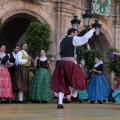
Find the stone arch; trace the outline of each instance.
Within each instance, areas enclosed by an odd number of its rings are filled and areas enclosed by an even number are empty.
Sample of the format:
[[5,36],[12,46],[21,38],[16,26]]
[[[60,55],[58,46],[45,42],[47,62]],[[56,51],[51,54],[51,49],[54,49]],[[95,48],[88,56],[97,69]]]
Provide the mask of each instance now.
[[[55,29],[53,20],[52,20],[51,16],[48,15],[46,11],[44,11],[40,6],[42,5],[38,4],[37,6],[37,4],[26,1],[16,0],[18,1],[11,1],[3,5],[1,10],[0,11],[0,19],[1,17],[3,22],[3,26],[4,26],[6,22],[11,16],[19,14],[28,14],[34,17],[40,21],[40,22],[44,24],[48,24],[50,25],[51,33],[51,39],[54,40],[54,29]],[[55,51],[54,48],[55,46],[53,41],[52,49],[52,53],[53,55]]]
[[16,1],[12,1],[7,3],[3,5],[3,7],[0,11],[0,17],[2,18],[3,22],[11,16],[15,14],[22,13],[26,13],[31,15],[39,19],[39,21],[40,19],[42,23],[46,23],[50,25],[52,31],[54,31],[54,23],[51,18],[47,13],[48,12],[45,12],[42,8],[41,9],[39,5],[29,2],[25,1],[18,0]]

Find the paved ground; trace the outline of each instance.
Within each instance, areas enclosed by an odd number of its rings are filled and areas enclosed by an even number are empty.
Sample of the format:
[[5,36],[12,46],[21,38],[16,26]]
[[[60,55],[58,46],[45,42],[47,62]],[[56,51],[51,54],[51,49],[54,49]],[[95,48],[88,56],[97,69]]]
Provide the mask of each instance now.
[[76,103],[72,103],[68,104],[64,104],[65,109],[61,109],[61,110],[56,109],[56,104],[0,104],[0,120],[120,120],[120,105],[116,104],[117,103],[111,104],[112,103],[106,104],[90,104],[86,103],[82,104]]

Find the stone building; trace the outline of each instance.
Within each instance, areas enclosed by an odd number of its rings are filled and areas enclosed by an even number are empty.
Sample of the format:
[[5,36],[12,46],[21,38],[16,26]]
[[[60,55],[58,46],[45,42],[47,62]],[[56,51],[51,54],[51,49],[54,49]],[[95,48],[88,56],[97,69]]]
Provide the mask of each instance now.
[[[37,21],[43,24],[49,24],[51,29],[51,39],[53,40],[53,44],[52,44],[50,49],[48,53],[52,55],[52,60],[54,61],[56,60],[59,53],[58,44],[59,40],[63,38],[66,34],[66,32],[71,26],[70,22],[76,14],[81,21],[80,27],[80,31],[84,30],[82,15],[83,14],[85,13],[85,10],[90,10],[91,8],[91,1],[93,0],[47,0],[47,2],[40,2],[40,0],[0,0],[0,18],[2,18],[3,24],[0,29],[1,30],[0,35],[0,42],[1,44],[5,44],[7,47],[7,52],[9,52],[12,44],[20,43],[25,40],[25,32],[30,22],[35,21]],[[104,66],[104,70],[107,77],[112,84],[110,77],[111,78],[108,67],[108,62],[106,58],[106,52],[109,47],[115,47],[120,49],[120,33],[119,35],[120,29],[120,0],[112,0],[111,7],[111,13],[110,17],[101,16],[97,15],[93,15],[90,24],[94,23],[95,19],[99,19],[99,23],[102,24],[102,29],[97,41],[92,42],[91,47],[94,49],[101,51],[103,55]]]

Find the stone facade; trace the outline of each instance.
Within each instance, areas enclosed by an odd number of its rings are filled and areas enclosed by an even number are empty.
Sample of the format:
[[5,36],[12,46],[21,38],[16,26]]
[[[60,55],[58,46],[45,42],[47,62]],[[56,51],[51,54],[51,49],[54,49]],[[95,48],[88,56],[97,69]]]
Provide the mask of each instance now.
[[[2,24],[1,31],[2,31],[0,37],[1,41],[0,42],[6,44],[20,43],[21,39],[24,41],[25,37],[25,30],[22,31],[19,24],[18,28],[20,29],[19,32],[19,37],[14,38],[10,38],[9,34],[14,32],[16,34],[13,36],[17,36],[17,34],[13,31],[15,30],[9,30],[7,29],[13,28],[11,27],[16,25],[15,24],[13,25],[14,19],[18,18],[27,20],[26,23],[29,22],[34,21],[38,21],[44,24],[49,24],[51,29],[51,40],[53,40],[53,44],[52,44],[50,49],[48,53],[52,55],[52,60],[54,61],[56,60],[59,53],[59,49],[58,44],[59,40],[63,38],[66,34],[67,30],[71,27],[71,23],[70,22],[73,18],[74,14],[75,16],[76,14],[81,21],[80,27],[80,31],[84,30],[82,15],[83,14],[85,13],[85,10],[90,10],[91,6],[91,1],[93,0],[49,0],[46,2],[39,2],[39,0],[1,0],[0,3],[0,17],[3,21],[3,26]],[[103,60],[105,64],[104,66],[106,75],[109,80],[110,80],[111,76],[109,76],[108,63],[106,57],[106,52],[109,47],[115,47],[119,49],[120,49],[120,33],[119,35],[120,29],[120,1],[118,0],[112,0],[111,9],[111,13],[110,17],[101,16],[97,15],[93,15],[92,19],[91,20],[90,25],[94,23],[95,19],[99,19],[99,23],[103,24],[102,25],[101,33],[99,37],[98,36],[98,41],[94,41],[91,45],[91,47],[102,52],[103,56]],[[10,27],[7,28],[8,22]],[[10,21],[12,21],[11,23],[10,25]],[[9,45],[7,45],[8,47],[9,49]],[[22,32],[20,32],[21,29]],[[8,31],[7,33],[6,30]]]

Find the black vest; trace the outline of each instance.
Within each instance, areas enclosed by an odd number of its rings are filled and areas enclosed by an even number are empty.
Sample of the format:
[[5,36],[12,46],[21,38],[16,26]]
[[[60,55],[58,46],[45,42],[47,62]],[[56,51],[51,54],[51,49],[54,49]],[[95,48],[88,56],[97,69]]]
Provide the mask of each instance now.
[[73,44],[72,40],[73,42],[73,37],[69,37],[67,36],[61,41],[60,46],[60,53],[61,57],[74,57],[74,48]]
[[[15,59],[12,52],[11,51],[9,61],[13,63],[15,63]],[[16,66],[13,66],[9,68],[9,70],[14,71],[15,71]]]

